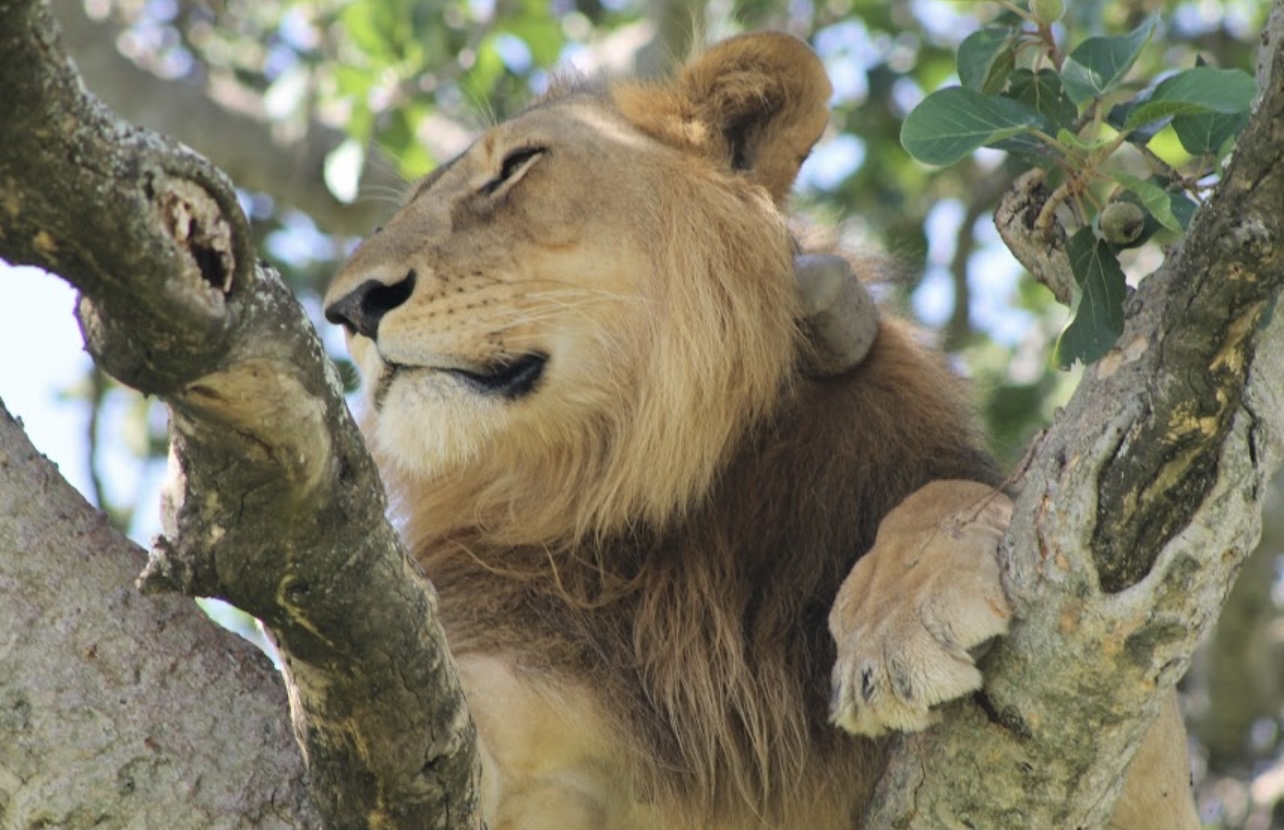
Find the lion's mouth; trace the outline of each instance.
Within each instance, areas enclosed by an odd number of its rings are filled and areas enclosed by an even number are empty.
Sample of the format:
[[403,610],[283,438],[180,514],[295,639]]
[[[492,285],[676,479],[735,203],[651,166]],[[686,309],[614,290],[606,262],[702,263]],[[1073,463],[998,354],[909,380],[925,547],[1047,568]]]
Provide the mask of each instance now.
[[450,367],[442,369],[484,394],[498,395],[512,399],[523,397],[533,392],[542,376],[549,356],[541,353],[530,353],[512,358],[467,368]]
[[513,400],[523,397],[534,391],[542,377],[549,356],[542,353],[531,353],[483,363],[468,362],[464,365],[415,366],[385,361],[383,370],[375,386],[374,402],[376,410],[380,411],[395,379],[409,372],[426,372],[449,375],[481,394],[499,396]]

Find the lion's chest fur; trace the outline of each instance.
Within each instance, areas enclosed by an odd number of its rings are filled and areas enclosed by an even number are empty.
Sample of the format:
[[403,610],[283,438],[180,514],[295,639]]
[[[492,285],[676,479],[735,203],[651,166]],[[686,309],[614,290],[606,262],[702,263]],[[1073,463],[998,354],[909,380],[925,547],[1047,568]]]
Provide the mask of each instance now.
[[[911,396],[935,400],[952,412],[952,382],[895,330],[885,330],[864,368],[843,382],[804,387],[771,425],[757,429],[703,503],[691,511],[678,531],[648,540],[634,532],[589,556],[585,551],[489,547],[477,536],[415,546],[441,597],[441,616],[456,654],[487,757],[486,788],[493,828],[854,828],[881,768],[881,745],[844,734],[827,723],[828,678],[834,651],[823,621],[840,583],[871,539],[881,517],[907,494],[932,478],[992,475],[962,425],[948,429],[906,417]],[[603,580],[592,562],[614,562],[619,583]]]
[[610,737],[610,731],[594,696],[578,683],[562,681],[537,685],[524,679],[513,655],[470,654],[457,659],[460,675],[479,734],[479,746],[483,759],[482,806],[490,829],[519,828],[526,830],[593,828],[641,828],[657,826],[654,811],[644,809],[622,783],[627,780],[625,755]]
[[[807,830],[845,830],[853,826],[853,817],[868,795],[862,786],[869,753],[854,745],[847,759],[825,758],[826,764],[812,763],[797,782],[787,803],[780,805],[779,821],[765,821],[742,808],[712,813],[683,797],[639,790],[639,769],[647,762],[636,757],[636,743],[618,734],[599,691],[569,678],[533,680],[518,664],[514,655],[463,655],[457,662],[478,732],[483,763],[482,806],[490,830],[742,830],[749,827]],[[834,788],[833,781],[839,771],[849,772],[853,786]]]

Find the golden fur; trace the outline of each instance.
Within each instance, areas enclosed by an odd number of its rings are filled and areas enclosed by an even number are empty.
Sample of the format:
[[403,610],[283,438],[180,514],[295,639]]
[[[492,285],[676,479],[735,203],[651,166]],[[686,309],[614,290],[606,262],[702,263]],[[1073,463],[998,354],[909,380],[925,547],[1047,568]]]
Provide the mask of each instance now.
[[[844,734],[828,724],[829,677],[837,652],[825,624],[841,582],[874,540],[880,520],[911,492],[936,479],[997,482],[953,376],[899,324],[885,321],[866,360],[840,377],[807,378],[798,370],[809,349],[793,275],[794,245],[781,210],[799,166],[826,123],[829,82],[810,49],[786,35],[757,35],[729,40],[688,63],[671,82],[565,86],[513,120],[489,130],[463,156],[429,176],[382,232],[363,243],[327,295],[330,318],[345,324],[371,395],[366,427],[411,548],[439,590],[441,614],[479,725],[485,755],[490,827],[855,827],[879,771],[882,744]],[[530,385],[496,379],[530,355],[547,357]]]

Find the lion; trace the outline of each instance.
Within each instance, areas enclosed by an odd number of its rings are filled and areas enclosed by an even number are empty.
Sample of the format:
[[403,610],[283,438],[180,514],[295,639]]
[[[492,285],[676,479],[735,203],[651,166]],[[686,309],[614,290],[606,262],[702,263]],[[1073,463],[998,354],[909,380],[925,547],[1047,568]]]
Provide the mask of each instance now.
[[[366,385],[365,433],[388,486],[406,543],[437,588],[440,615],[479,732],[484,816],[490,828],[624,829],[859,828],[883,766],[888,732],[928,728],[939,704],[976,691],[983,680],[968,650],[1006,632],[1011,614],[995,555],[1012,509],[956,377],[901,321],[873,314],[798,248],[783,208],[800,166],[827,124],[830,83],[814,52],[790,35],[765,33],[732,38],[689,60],[669,81],[562,82],[519,116],[485,131],[469,149],[419,182],[395,216],[356,250],[326,293],[326,317],[343,326]],[[1181,727],[1172,710],[1152,729],[1115,815],[1119,828],[1195,827]]]

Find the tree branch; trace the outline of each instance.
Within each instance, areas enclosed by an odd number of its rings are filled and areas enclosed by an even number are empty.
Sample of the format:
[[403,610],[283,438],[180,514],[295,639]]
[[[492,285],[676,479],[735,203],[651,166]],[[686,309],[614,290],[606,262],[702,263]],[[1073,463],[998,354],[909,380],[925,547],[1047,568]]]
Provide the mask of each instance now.
[[1021,175],[1003,198],[996,213],[995,224],[1000,235],[1011,252],[1036,281],[1048,288],[1059,303],[1067,307],[1071,305],[1075,282],[1068,259],[1065,235],[1060,225],[1054,223],[1051,235],[1038,231],[1036,225],[1040,211],[1052,192],[1045,184],[1045,172],[1039,169],[1033,169]]
[[193,604],[173,597],[142,598],[125,588],[144,562],[145,553],[112,529],[29,443],[19,424],[0,406],[0,623],[0,796],[6,827],[168,826],[172,827],[319,828],[321,822],[306,800],[304,764],[290,738],[284,689],[270,663],[248,643],[212,624]]
[[160,396],[170,405],[173,477],[164,539],[157,543],[145,579],[146,588],[176,587],[189,595],[219,596],[266,621],[279,642],[289,680],[295,727],[308,763],[318,806],[330,827],[477,827],[477,763],[471,723],[433,610],[434,598],[386,520],[378,476],[342,400],[338,378],[297,303],[273,273],[257,267],[231,186],[213,167],[179,145],[121,122],[85,92],[65,59],[47,6],[34,0],[0,0],[0,76],[6,88],[6,111],[0,122],[0,207],[5,212],[0,256],[57,271],[83,292],[80,314],[89,348],[103,367],[126,383]]
[[[1006,582],[1020,622],[988,658],[982,709],[963,705],[947,727],[901,740],[880,792],[871,827],[920,828],[958,826],[1096,827],[1107,818],[1129,759],[1168,690],[1184,672],[1199,636],[1213,623],[1242,561],[1256,544],[1269,477],[1284,453],[1284,318],[1269,314],[1284,287],[1284,159],[1284,50],[1280,49],[1284,3],[1277,1],[1263,49],[1270,57],[1261,100],[1221,185],[1199,213],[1182,247],[1136,292],[1118,348],[1089,370],[1074,397],[1039,445],[1023,483],[1006,551]],[[977,765],[988,771],[961,781],[957,770]]]

